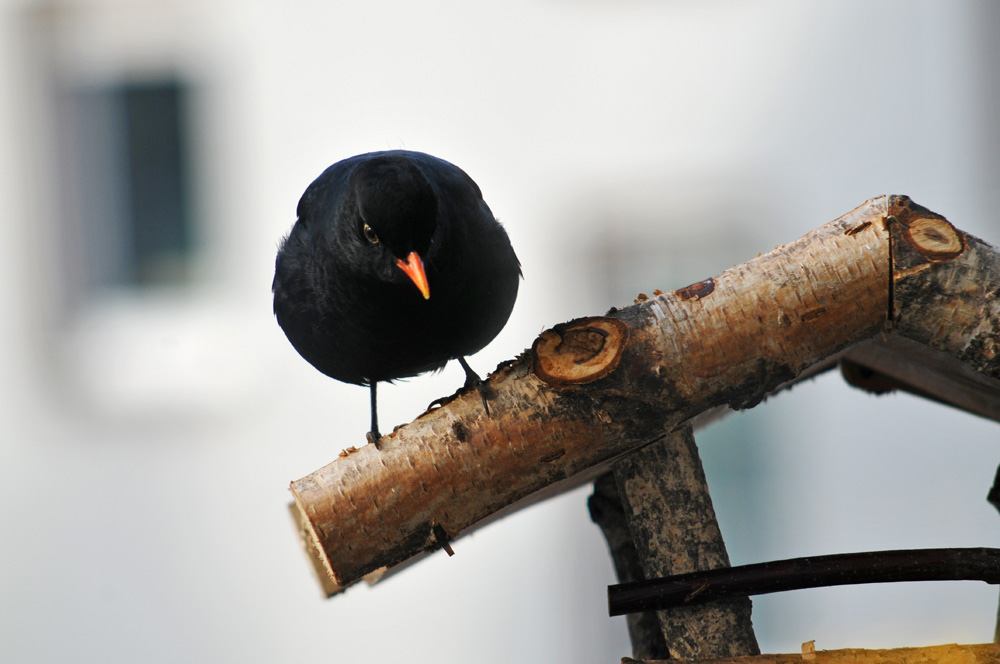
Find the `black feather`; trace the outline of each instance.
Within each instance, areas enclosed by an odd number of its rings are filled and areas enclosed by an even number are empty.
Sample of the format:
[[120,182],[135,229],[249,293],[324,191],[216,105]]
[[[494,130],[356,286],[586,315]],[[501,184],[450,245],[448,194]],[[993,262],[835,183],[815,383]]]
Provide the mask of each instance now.
[[[515,303],[521,267],[505,232],[484,201],[478,185],[458,167],[427,154],[402,150],[360,154],[332,165],[307,188],[298,205],[298,219],[278,251],[273,288],[275,317],[296,350],[319,371],[343,382],[367,386],[442,368],[449,360],[473,354],[490,342],[504,326]],[[396,263],[415,251],[422,259],[429,287],[428,300]],[[378,436],[373,400],[373,435]]]

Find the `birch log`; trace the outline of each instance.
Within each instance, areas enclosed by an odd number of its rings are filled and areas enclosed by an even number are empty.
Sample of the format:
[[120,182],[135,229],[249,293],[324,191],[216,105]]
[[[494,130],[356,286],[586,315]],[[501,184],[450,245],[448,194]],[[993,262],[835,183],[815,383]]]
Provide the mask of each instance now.
[[612,459],[661,438],[666,432],[715,407],[749,408],[785,385],[834,365],[847,353],[854,384],[870,389],[904,387],[1000,420],[1000,260],[995,249],[953,227],[948,221],[900,196],[883,196],[869,201],[840,218],[795,241],[691,286],[656,296],[602,316],[569,321],[541,334],[530,349],[499,367],[488,379],[495,394],[486,417],[478,391],[464,392],[382,439],[380,451],[372,445],[344,450],[332,463],[291,484],[303,537],[328,594],[426,552],[451,547],[452,541],[482,524],[546,496],[594,478]]
[[[661,441],[615,461],[612,465],[624,514],[642,569],[643,579],[729,567],[730,562],[715,514],[706,479],[691,427],[685,425]],[[756,655],[760,653],[751,622],[751,603],[750,598],[729,596],[722,600],[699,605],[675,606],[657,612],[669,658],[675,660],[698,660],[725,656]]]
[[[699,664],[996,664],[1000,663],[1000,646],[993,644],[960,645],[952,644],[924,647],[870,650],[864,649],[817,650],[812,642],[803,643],[802,652],[793,654],[761,655],[750,657],[724,658],[699,660]],[[624,657],[623,664],[667,664],[677,660],[635,660]]]

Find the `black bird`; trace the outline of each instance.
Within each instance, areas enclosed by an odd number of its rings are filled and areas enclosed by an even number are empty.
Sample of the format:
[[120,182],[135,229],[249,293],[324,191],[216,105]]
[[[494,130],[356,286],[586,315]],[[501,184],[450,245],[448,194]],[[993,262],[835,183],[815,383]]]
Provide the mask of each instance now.
[[441,369],[451,359],[458,359],[466,373],[466,386],[478,386],[486,407],[485,389],[464,358],[489,344],[506,323],[515,302],[521,273],[520,265],[506,233],[483,200],[479,187],[465,172],[447,161],[419,152],[396,150],[358,155],[333,164],[308,187],[298,203],[296,223],[279,247],[272,287],[276,319],[295,349],[320,372],[344,382],[370,386],[372,419],[369,440],[378,445],[376,384]]

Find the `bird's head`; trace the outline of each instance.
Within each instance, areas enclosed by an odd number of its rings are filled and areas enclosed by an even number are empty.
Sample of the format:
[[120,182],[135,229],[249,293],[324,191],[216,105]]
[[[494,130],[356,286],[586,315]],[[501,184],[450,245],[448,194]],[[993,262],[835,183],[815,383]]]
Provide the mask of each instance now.
[[367,263],[383,281],[394,282],[408,277],[426,300],[430,297],[430,289],[424,265],[437,224],[438,200],[433,186],[415,164],[408,161],[375,158],[360,164],[351,178],[357,207],[352,231],[360,244]]

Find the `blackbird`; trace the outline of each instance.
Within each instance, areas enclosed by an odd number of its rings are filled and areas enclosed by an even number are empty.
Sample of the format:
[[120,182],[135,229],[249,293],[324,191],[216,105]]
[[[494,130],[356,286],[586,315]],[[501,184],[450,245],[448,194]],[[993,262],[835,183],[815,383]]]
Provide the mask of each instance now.
[[466,373],[466,386],[478,386],[488,413],[486,388],[464,359],[489,343],[505,325],[516,300],[521,267],[505,231],[485,203],[478,185],[463,171],[445,160],[419,152],[396,150],[357,155],[331,165],[306,190],[297,206],[297,220],[279,247],[272,287],[276,319],[294,348],[319,371],[342,382],[370,386],[372,428],[367,437],[378,446],[376,384],[440,369],[451,359],[458,359]]

